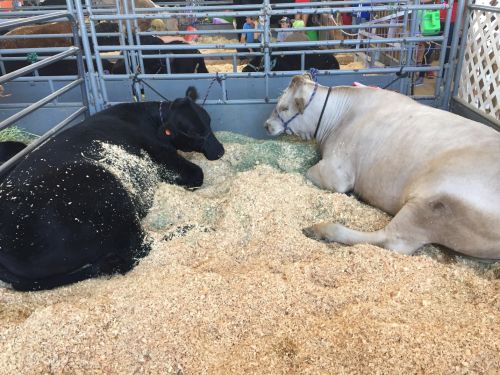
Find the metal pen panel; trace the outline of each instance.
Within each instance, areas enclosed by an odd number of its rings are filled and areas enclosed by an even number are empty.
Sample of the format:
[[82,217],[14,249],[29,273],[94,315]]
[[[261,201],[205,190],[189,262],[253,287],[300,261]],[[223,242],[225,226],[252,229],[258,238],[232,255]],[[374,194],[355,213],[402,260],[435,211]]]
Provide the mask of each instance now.
[[71,89],[76,86],[82,83],[83,79],[79,78],[78,80],[74,81],[51,94],[44,98],[30,105],[24,109],[12,116],[0,122],[0,131],[8,127],[20,119],[28,115],[45,104],[53,100]]
[[15,71],[6,74],[0,78],[0,84],[16,78],[25,75],[38,69],[49,65],[54,62],[59,61],[69,56],[74,55],[79,51],[78,47],[70,47],[67,51],[59,53],[53,56],[51,56],[27,66]]
[[55,126],[53,128],[37,139],[29,144],[29,145],[17,154],[12,158],[0,165],[0,177],[4,174],[20,161],[23,157],[43,143],[59,131],[69,124],[79,116],[88,112],[88,107],[81,107],[72,114]]

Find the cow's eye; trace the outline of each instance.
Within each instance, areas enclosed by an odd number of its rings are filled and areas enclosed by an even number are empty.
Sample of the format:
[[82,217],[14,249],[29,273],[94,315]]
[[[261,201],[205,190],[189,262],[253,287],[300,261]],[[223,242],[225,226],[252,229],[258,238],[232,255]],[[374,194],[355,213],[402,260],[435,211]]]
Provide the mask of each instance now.
[[281,106],[279,109],[280,112],[283,112],[288,111],[289,107],[288,109],[288,106]]

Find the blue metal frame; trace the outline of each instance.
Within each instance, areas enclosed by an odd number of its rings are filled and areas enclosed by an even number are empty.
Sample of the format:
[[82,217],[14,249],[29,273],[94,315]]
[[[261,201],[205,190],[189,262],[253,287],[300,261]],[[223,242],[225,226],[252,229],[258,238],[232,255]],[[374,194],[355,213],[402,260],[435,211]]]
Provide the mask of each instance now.
[[[116,0],[115,8],[93,7],[90,0],[67,0],[67,8],[82,26],[88,21],[89,33],[84,26],[79,29],[86,65],[85,79],[88,89],[88,107],[94,112],[119,101],[150,100],[158,97],[147,86],[131,79],[135,78],[153,85],[164,97],[175,97],[184,92],[182,88],[194,83],[198,87],[202,97],[215,78],[219,83],[207,95],[206,106],[211,109],[220,105],[266,105],[274,103],[279,93],[286,85],[290,76],[303,73],[303,70],[287,72],[274,72],[270,70],[271,56],[299,54],[304,64],[305,55],[323,53],[362,53],[402,51],[399,64],[381,68],[373,67],[351,70],[328,70],[319,72],[319,79],[328,85],[347,84],[353,81],[360,81],[367,84],[385,86],[401,74],[434,71],[440,76],[443,70],[444,52],[438,66],[423,67],[412,61],[416,45],[420,42],[433,42],[443,45],[448,35],[426,37],[418,36],[418,17],[413,16],[417,10],[430,9],[447,9],[449,21],[451,4],[422,4],[418,2],[410,4],[408,0],[373,0],[368,7],[363,0],[337,1],[305,3],[269,4],[269,0],[264,0],[262,4],[232,6],[208,3],[196,7],[195,11],[179,3],[174,6],[159,8],[143,8],[121,9],[122,14],[116,14],[116,8],[121,4]],[[403,14],[398,22],[390,23],[304,27],[293,31],[321,30],[325,31],[382,28],[387,30],[397,27],[403,27],[401,36],[381,39],[355,39],[281,43],[271,42],[271,35],[279,29],[270,25],[271,16],[296,14],[299,9],[302,14],[335,14],[339,12],[368,11],[389,11]],[[146,19],[182,17],[187,15],[201,17],[261,15],[265,23],[256,30],[262,32],[263,42],[243,45],[229,41],[222,44],[212,44],[148,46],[140,45],[139,36],[144,35],[226,35],[240,33],[243,29],[151,32],[146,30],[133,33],[139,19]],[[144,72],[144,61],[153,58],[173,59],[199,57],[191,53],[174,54],[173,50],[181,51],[194,48],[211,49],[215,52],[204,55],[205,59],[230,58],[235,71],[238,57],[263,55],[265,71],[256,73],[231,72],[220,74],[135,74],[140,66]],[[95,24],[102,20],[119,21],[121,43],[116,46],[99,46],[97,36],[112,36],[117,34],[95,34]],[[104,75],[101,52],[121,51],[124,55],[115,55],[114,58],[126,59],[127,75]],[[443,100],[443,92],[437,87],[434,94],[416,98],[432,105],[440,105]],[[410,94],[411,78],[403,77],[390,87],[406,94]],[[46,12],[46,9],[32,7],[21,12],[10,12],[7,17],[18,17]],[[69,77],[29,77],[34,82],[44,81],[53,86],[55,82],[65,82]],[[262,52],[218,52],[219,49],[233,49],[246,47],[258,49]],[[27,77],[17,79],[8,86],[15,90],[16,81],[20,85],[27,81]],[[143,54],[148,50],[163,50],[162,54],[153,56]],[[275,51],[280,47],[292,47],[298,51]],[[133,96],[132,84],[136,93],[144,90],[145,96]],[[94,45],[96,53],[92,56],[88,36]],[[53,52],[64,50],[55,48],[43,50]],[[229,106],[224,111],[228,114],[235,107]],[[302,50],[305,46],[312,50]],[[97,68],[93,67],[93,58]]]

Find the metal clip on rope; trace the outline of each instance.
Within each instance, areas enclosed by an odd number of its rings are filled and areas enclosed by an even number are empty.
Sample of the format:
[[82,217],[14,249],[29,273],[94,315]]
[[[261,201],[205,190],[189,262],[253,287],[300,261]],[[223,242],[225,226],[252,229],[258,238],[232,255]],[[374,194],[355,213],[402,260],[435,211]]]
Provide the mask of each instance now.
[[203,100],[202,105],[205,105],[205,103],[208,97],[210,91],[212,87],[214,82],[218,82],[222,89],[222,81],[224,78],[219,76],[219,74],[220,73],[216,72],[216,75],[210,83],[205,96]]

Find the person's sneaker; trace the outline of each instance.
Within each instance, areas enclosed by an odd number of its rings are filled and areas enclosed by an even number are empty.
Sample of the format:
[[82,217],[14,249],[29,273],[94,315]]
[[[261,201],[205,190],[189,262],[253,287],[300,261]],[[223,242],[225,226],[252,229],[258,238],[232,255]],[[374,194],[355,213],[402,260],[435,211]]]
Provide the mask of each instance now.
[[420,86],[424,84],[424,77],[421,76],[419,77],[415,80],[415,86]]

